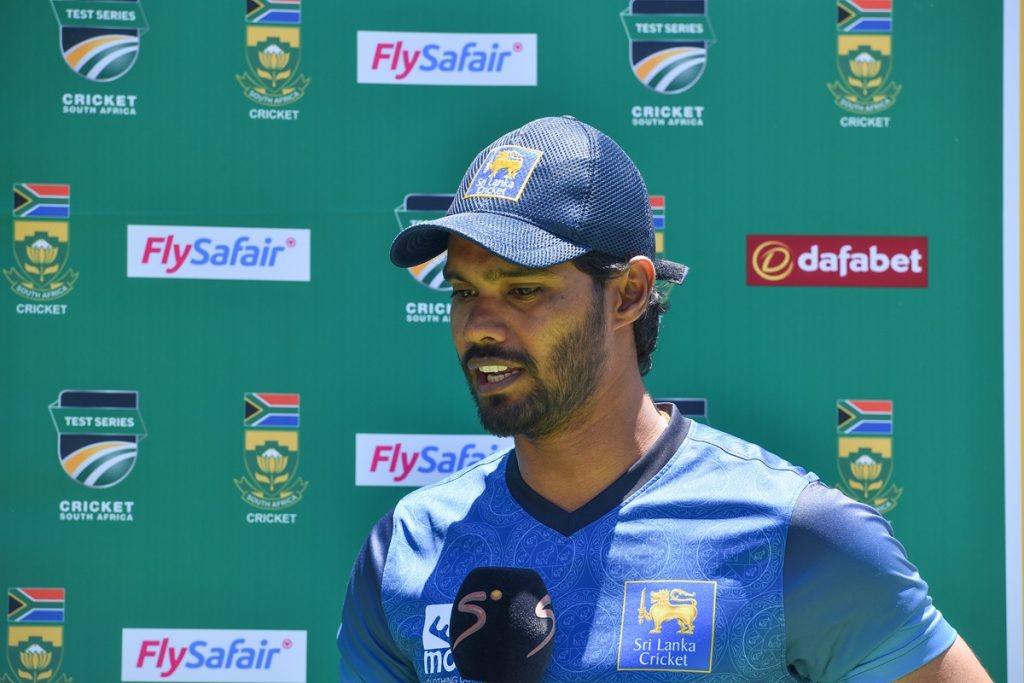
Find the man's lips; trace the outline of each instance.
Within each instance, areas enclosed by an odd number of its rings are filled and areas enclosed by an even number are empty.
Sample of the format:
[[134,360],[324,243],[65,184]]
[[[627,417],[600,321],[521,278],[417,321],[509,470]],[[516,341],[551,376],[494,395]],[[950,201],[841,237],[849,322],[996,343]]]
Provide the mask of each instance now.
[[478,394],[488,394],[503,390],[514,382],[522,373],[522,368],[507,361],[490,358],[475,358],[465,363],[474,380],[474,385]]

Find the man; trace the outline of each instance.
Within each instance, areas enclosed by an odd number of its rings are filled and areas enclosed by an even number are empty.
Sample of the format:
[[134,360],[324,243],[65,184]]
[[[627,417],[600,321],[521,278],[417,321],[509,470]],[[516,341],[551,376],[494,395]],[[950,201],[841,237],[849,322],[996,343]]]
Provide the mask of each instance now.
[[515,436],[515,448],[405,497],[373,530],[354,567],[338,636],[342,681],[458,680],[446,650],[445,614],[467,572],[478,566],[530,567],[540,573],[550,592],[557,623],[553,658],[544,681],[688,680],[709,673],[712,680],[989,681],[976,658],[932,605],[925,585],[880,516],[819,483],[816,476],[742,441],[682,417],[671,405],[654,405],[643,384],[663,308],[655,280],[682,283],[686,267],[656,259],[647,190],[632,160],[606,135],[570,117],[539,119],[503,136],[483,150],[470,165],[446,218],[404,229],[392,245],[391,260],[400,267],[414,266],[447,250],[446,276],[453,287],[452,336],[483,425],[494,434]]

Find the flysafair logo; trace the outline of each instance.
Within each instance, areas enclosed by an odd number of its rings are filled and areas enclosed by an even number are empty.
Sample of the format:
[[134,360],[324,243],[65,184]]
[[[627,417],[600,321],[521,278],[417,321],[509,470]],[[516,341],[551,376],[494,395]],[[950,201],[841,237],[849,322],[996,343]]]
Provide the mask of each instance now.
[[[413,225],[438,219],[445,215],[454,198],[454,194],[418,194],[410,193],[405,196],[402,203],[394,211],[395,216],[401,230]],[[443,276],[443,270],[446,263],[446,251],[424,263],[408,268],[409,272],[416,281],[433,290],[446,292],[452,289]]]
[[260,630],[137,628],[123,628],[122,636],[121,681],[159,681],[201,683],[307,683],[307,632],[302,630]]
[[436,482],[449,475],[481,461],[494,454],[510,448],[514,445],[513,439],[482,435],[373,434],[356,434],[356,486],[421,486]]
[[304,229],[253,228],[135,225],[127,225],[127,277],[277,281],[310,281],[310,230]]
[[713,641],[716,617],[717,582],[701,580],[655,580],[651,581],[625,581],[623,607],[618,656],[618,671],[666,671],[708,673],[712,671]]
[[634,74],[643,85],[656,92],[669,95],[682,93],[697,83],[703,74],[707,58],[707,49],[714,40],[705,0],[632,0],[627,8],[620,15],[629,40],[630,61]]
[[850,113],[865,116],[879,113],[893,106],[902,87],[892,80],[893,61],[892,44],[893,0],[840,0],[837,4],[837,64],[839,79],[828,85],[836,105]]
[[63,57],[68,66],[77,74],[91,81],[106,82],[115,80],[126,74],[136,62],[140,48],[140,36],[149,29],[140,3],[136,0],[50,0],[60,27],[60,44]]
[[65,588],[29,588],[15,587],[8,590],[8,636],[7,659],[13,678],[5,673],[0,679],[1,683],[71,683],[71,679],[64,674],[59,675],[64,650],[63,631],[65,600]]
[[12,291],[23,298],[36,302],[48,302],[61,298],[70,292],[79,274],[68,267],[69,250],[70,186],[65,184],[17,183],[13,185],[13,243],[15,266],[3,272],[12,287]]
[[837,402],[837,418],[838,450],[837,463],[840,475],[839,488],[851,498],[874,507],[882,514],[894,509],[904,489],[892,483],[893,465],[893,400],[844,399]]
[[81,485],[95,489],[109,488],[123,481],[132,470],[136,462],[139,442],[147,435],[139,408],[139,397],[137,391],[84,391],[64,390],[49,408],[58,436],[58,453],[62,467],[69,477]]
[[[292,507],[300,501],[309,483],[297,476],[299,461],[300,398],[298,394],[262,393],[246,393],[244,397],[244,462],[247,476],[233,481],[245,502],[263,512],[272,513]],[[287,517],[252,514],[246,519],[251,523],[294,523],[294,514]]]
[[249,71],[236,77],[247,98],[261,106],[278,107],[292,104],[300,100],[311,80],[300,73],[301,41],[300,37],[301,5],[300,0],[246,0],[246,55]]
[[367,31],[357,31],[357,82],[399,85],[530,86],[537,84],[537,34],[485,34]]

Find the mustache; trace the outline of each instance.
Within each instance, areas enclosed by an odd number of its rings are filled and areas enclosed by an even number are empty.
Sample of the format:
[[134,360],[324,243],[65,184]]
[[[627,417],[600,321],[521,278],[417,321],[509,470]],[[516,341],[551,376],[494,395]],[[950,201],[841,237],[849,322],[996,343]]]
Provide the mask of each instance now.
[[529,371],[535,370],[536,366],[532,358],[524,352],[500,346],[493,345],[481,346],[475,345],[469,347],[463,355],[461,359],[461,364],[464,371],[469,372],[468,364],[470,360],[477,358],[498,358],[512,362],[517,364]]

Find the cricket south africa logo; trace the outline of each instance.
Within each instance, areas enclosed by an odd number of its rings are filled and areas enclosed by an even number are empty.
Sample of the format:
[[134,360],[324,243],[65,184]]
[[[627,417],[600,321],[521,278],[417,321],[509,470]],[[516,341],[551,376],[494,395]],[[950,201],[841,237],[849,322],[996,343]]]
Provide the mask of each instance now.
[[139,55],[141,35],[149,29],[140,3],[136,0],[50,0],[60,28],[60,47],[65,63],[78,75],[95,82],[107,82],[119,79],[131,70]]
[[643,85],[654,92],[669,95],[679,94],[693,87],[700,79],[705,69],[708,47],[715,41],[706,9],[706,0],[631,0],[627,9],[623,10],[620,16],[628,38],[630,63],[634,74]]
[[71,679],[65,674],[60,674],[64,650],[63,629],[65,614],[65,588],[35,588],[15,587],[8,590],[7,662],[12,675],[5,673],[0,678],[0,683],[71,683]]
[[300,25],[301,21],[301,4],[299,0],[247,0],[245,20],[246,30],[246,57],[249,71],[235,76],[246,97],[257,104],[266,107],[280,107],[293,104],[302,98],[311,80],[300,73],[301,55]]
[[704,580],[652,580],[648,581],[626,581],[624,587],[623,608],[618,655],[618,671],[664,671],[710,673],[712,669],[713,641],[716,617],[717,582]]
[[883,514],[894,509],[904,489],[892,483],[893,467],[893,400],[842,399],[837,402],[838,466],[840,476],[839,487],[846,495],[857,501],[870,505]]
[[892,36],[893,30],[893,0],[839,0],[837,4],[837,66],[839,79],[827,86],[837,106],[850,113],[864,116],[876,114],[892,107],[902,87],[892,80],[893,62]]
[[25,299],[37,302],[50,302],[69,294],[79,275],[68,266],[70,247],[69,229],[70,207],[70,186],[66,184],[15,183],[13,187],[13,243],[15,267],[3,271],[13,292]]
[[139,442],[147,435],[139,408],[139,396],[137,391],[90,391],[64,390],[49,408],[58,436],[58,453],[61,465],[67,475],[79,484],[92,489],[105,489],[119,484],[130,474],[137,460]]
[[[300,398],[298,394],[269,393],[246,393],[244,397],[244,462],[247,475],[234,481],[245,502],[260,511],[274,512],[292,507],[300,501],[309,484],[297,476],[299,458]],[[265,522],[269,519],[252,517],[249,521]]]

